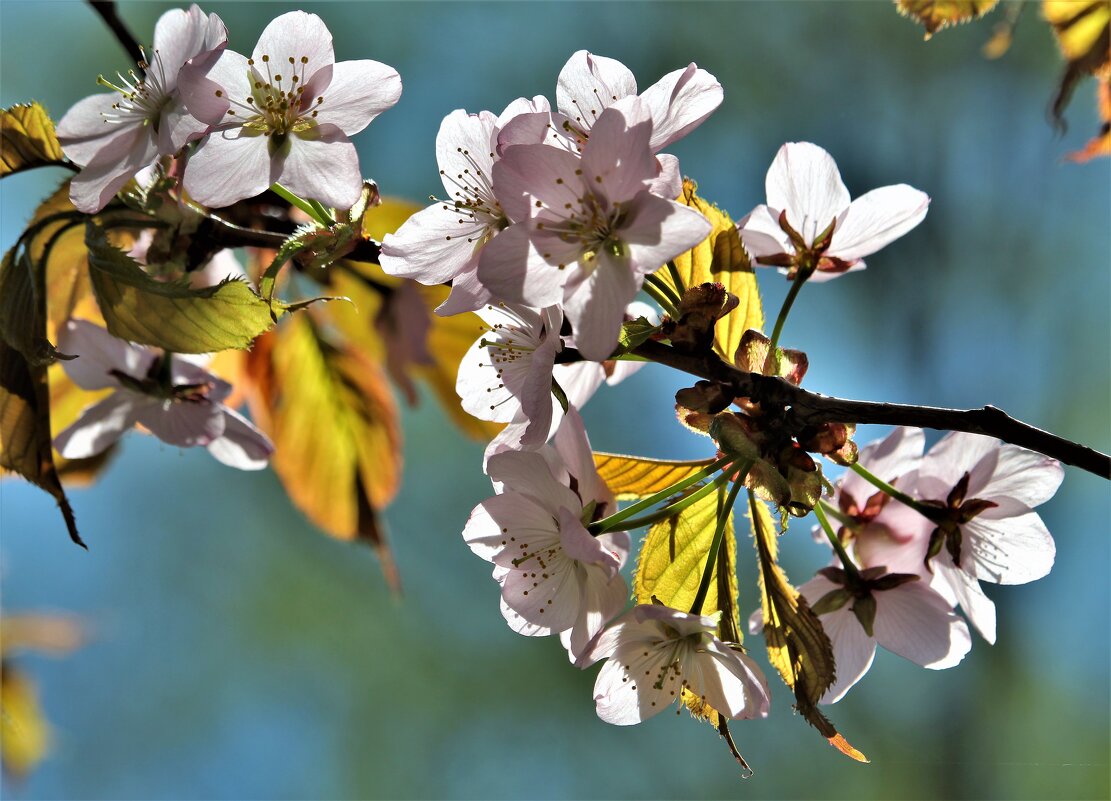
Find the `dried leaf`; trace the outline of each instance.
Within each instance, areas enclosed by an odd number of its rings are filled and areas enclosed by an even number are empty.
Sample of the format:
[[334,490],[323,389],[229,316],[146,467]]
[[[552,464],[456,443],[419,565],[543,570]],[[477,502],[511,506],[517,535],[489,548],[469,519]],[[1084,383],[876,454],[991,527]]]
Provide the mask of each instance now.
[[898,12],[920,23],[926,30],[925,39],[929,39],[939,30],[979,18],[991,11],[998,4],[998,0],[895,0]]
[[64,156],[55,134],[54,125],[46,111],[37,103],[15,105],[0,112],[0,178],[22,171],[38,167],[64,163]]
[[[713,228],[708,238],[690,251],[675,258],[674,262],[685,288],[707,283],[722,283],[726,291],[738,299],[739,306],[716,323],[714,350],[729,363],[731,361],[745,331],[751,329],[762,330],[764,322],[761,301],[755,276],[748,258],[743,249],[734,223],[727,213],[696,195],[697,185],[687,178],[678,201],[703,214],[712,223]],[[656,276],[673,288],[676,288],[667,267],[657,271]]]
[[596,452],[594,460],[600,476],[618,500],[631,500],[647,497],[697,473],[711,463],[712,459],[689,461],[661,460]]

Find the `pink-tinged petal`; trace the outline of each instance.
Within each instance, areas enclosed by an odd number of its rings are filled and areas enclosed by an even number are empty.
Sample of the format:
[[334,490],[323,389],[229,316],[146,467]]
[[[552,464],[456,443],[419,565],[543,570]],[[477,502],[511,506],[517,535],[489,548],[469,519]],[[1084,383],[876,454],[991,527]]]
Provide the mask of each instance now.
[[657,83],[645,90],[641,96],[650,109],[653,126],[653,131],[650,145],[654,153],[685,136],[697,127],[722,103],[723,89],[715,77],[692,62],[684,69],[674,71],[662,77]]
[[163,14],[156,24],[153,37],[153,52],[148,54],[151,66],[147,73],[155,73],[165,89],[172,90],[176,87],[178,72],[187,61],[204,52],[226,46],[227,32],[222,20],[216,15],[206,15],[195,3],[187,10],[174,9]]
[[534,352],[529,360],[529,369],[520,390],[521,411],[530,421],[520,442],[523,447],[539,446],[548,440],[552,429],[555,403],[553,395],[552,377],[555,355],[560,349],[560,343],[557,331],[548,331],[546,338]]
[[554,365],[553,377],[564,391],[570,405],[580,408],[592,397],[605,378],[605,369],[601,364],[590,362],[579,362],[574,363]]
[[647,106],[639,98],[631,97],[603,112],[595,124],[581,158],[580,164],[583,174],[583,182],[593,193],[603,195],[611,204],[624,203],[646,188],[657,176],[657,163],[649,144],[652,132],[652,125]]
[[579,129],[588,132],[605,108],[620,99],[637,93],[636,81],[631,71],[617,60],[594,55],[582,49],[573,54],[561,70],[557,82],[556,96],[558,109],[569,117]]
[[[840,270],[827,270],[820,268],[812,273],[809,282],[817,284],[827,282],[848,274],[866,269],[866,263],[861,260],[853,261],[847,269]],[[783,275],[787,272],[785,268],[780,268],[779,270]]]
[[223,434],[226,422],[222,406],[205,400],[193,402],[151,399],[148,403],[139,405],[135,411],[136,421],[148,429],[152,434],[168,444],[180,447],[206,446]]
[[[862,568],[885,567],[888,572],[916,574],[926,577],[928,573],[924,563],[930,534],[935,526],[916,512],[908,509],[908,513],[898,512],[893,517],[884,515],[860,528],[854,540],[854,552]],[[891,501],[888,506],[895,506],[897,502]]]
[[278,179],[279,172],[273,171],[269,150],[269,138],[257,132],[242,128],[212,132],[191,156],[185,169],[184,180],[185,189],[198,202],[213,208],[228,206],[240,200],[259,195]]
[[116,115],[113,105],[121,98],[117,93],[90,95],[79,101],[67,111],[58,124],[56,131],[59,142],[66,157],[77,164],[86,165],[111,142],[122,138],[130,142],[136,137],[136,129],[140,127],[137,120],[135,124],[114,124],[107,121],[105,115]]
[[510,102],[496,120],[496,128],[500,129],[504,127],[512,120],[521,115],[526,114],[546,113],[551,111],[550,103],[547,98],[541,95],[537,95],[530,99],[522,97]]
[[582,163],[578,157],[560,149],[539,144],[528,144],[506,148],[501,157],[493,166],[493,185],[496,196],[512,220],[522,219],[522,198],[528,198],[529,206],[552,208],[557,213],[562,213],[568,203],[577,208],[580,204],[580,195],[583,190],[583,181],[576,173]]
[[947,554],[943,552],[931,562],[935,576],[930,586],[949,600],[959,605],[968,619],[989,644],[995,644],[997,635],[997,617],[995,605],[984,593],[978,580],[964,570],[954,567]]
[[[599,672],[594,688],[596,712],[603,721],[616,725],[633,725],[648,719],[676,702],[680,689],[680,683],[669,668],[671,651],[654,648],[646,650],[617,650]],[[656,677],[664,676],[664,681],[656,682]]]
[[[918,428],[896,427],[882,440],[870,443],[860,451],[858,463],[873,474],[890,483],[915,469],[921,461],[925,442],[924,430]],[[840,492],[852,498],[858,507],[862,507],[869,497],[879,491],[858,474],[848,470],[840,485]]]
[[[555,633],[551,627],[531,623],[508,605],[503,597],[499,594],[499,604],[500,610],[511,630],[524,636],[549,636]],[[504,582],[504,574],[499,581],[499,585]],[[506,571],[506,575],[513,571]]]
[[1003,584],[1023,584],[1042,578],[1050,572],[1055,558],[1055,543],[1040,517],[1032,510],[1023,514],[1002,519],[991,519],[986,512],[963,525],[962,567],[980,580]]
[[200,139],[211,127],[191,115],[182,103],[178,101],[170,104],[163,110],[158,125],[158,152],[164,155],[170,155],[174,154],[190,141]]
[[472,203],[475,195],[464,188],[480,182],[486,187],[491,182],[497,136],[496,119],[492,113],[487,111],[470,114],[460,108],[445,117],[441,123],[436,139],[436,155],[443,183],[450,199]]
[[818,146],[805,142],[783,144],[778,152],[766,176],[767,205],[778,210],[786,210],[789,223],[809,244],[850,206],[850,195],[843,183],[836,164],[830,154]]
[[[256,68],[266,76],[266,66],[270,67],[271,75],[300,75],[302,84],[308,82],[314,73],[335,63],[332,35],[319,16],[301,11],[293,11],[281,15],[272,20],[262,32],[253,53]],[[301,62],[304,57],[308,62]]]
[[779,225],[777,212],[761,204],[736,224],[745,250],[754,261],[758,258],[794,252],[794,248],[789,238]]
[[287,141],[289,148],[277,180],[295,194],[320,201],[327,206],[343,210],[348,209],[358,201],[363,185],[356,148],[337,127],[322,125],[313,132],[305,136],[291,135]]
[[920,582],[910,582],[886,591],[876,592],[876,615],[874,623],[874,634],[879,645],[921,666],[932,669],[943,669],[952,667],[959,663],[971,648],[971,637],[967,626],[961,618],[954,613],[946,600]]
[[601,361],[609,357],[617,345],[619,332],[624,319],[624,309],[639,291],[639,284],[633,274],[628,260],[603,251],[597,254],[593,271],[564,300],[566,317],[571,321],[579,351],[588,360]]
[[531,244],[530,233],[525,223],[517,223],[498,233],[480,252],[477,273],[479,281],[495,296],[511,302],[522,303],[535,307],[545,307],[559,303],[563,295],[563,284],[566,279],[562,272],[549,265]]
[[[184,66],[179,74],[178,83],[178,93],[187,110],[200,121],[212,126],[234,121],[235,117],[248,115],[243,107],[252,95],[252,89],[249,78],[250,68],[246,57],[236,51],[224,50],[218,56],[199,59]],[[235,108],[231,109],[231,101],[235,101]],[[228,117],[229,109],[236,113]]]
[[585,569],[585,578],[582,583],[579,615],[573,627],[561,634],[561,640],[572,664],[579,664],[586,656],[609,621],[621,612],[625,605],[629,594],[627,585],[620,575],[609,577],[602,568],[588,564]]
[[[470,514],[463,530],[462,535],[466,543],[476,555],[485,560],[492,562],[497,555],[506,549],[506,545],[502,542],[508,540],[501,531],[501,527],[488,510],[488,505],[491,498],[475,507]],[[506,502],[496,502],[495,509],[498,504]],[[509,503],[515,502],[511,498]],[[498,498],[504,496],[494,496]]]
[[551,513],[529,498],[514,491],[490,497],[473,510],[463,532],[464,539],[476,555],[506,569],[516,569],[519,565],[514,562],[538,550],[545,552],[552,548],[558,549],[558,532]]
[[246,419],[230,408],[224,407],[225,424],[223,434],[209,443],[207,449],[212,456],[222,463],[239,470],[260,470],[266,467],[274,450],[274,445],[267,436]]
[[63,457],[69,459],[89,458],[102,452],[119,439],[135,422],[135,405],[140,396],[124,391],[118,391],[85,409],[74,423],[61,432],[54,440],[54,446]]
[[353,60],[333,64],[331,82],[320,92],[325,101],[313,107],[317,110],[316,121],[321,124],[334,124],[348,136],[353,136],[363,130],[375,117],[394,106],[401,96],[402,84],[398,72],[390,66],[372,60]]
[[132,377],[140,378],[145,376],[155,358],[152,352],[114,336],[101,327],[80,319],[71,319],[65,323],[59,334],[57,346],[60,352],[79,357],[61,362],[68,377],[82,389],[95,390],[119,386],[119,379],[109,374],[114,369]]
[[502,484],[506,492],[518,493],[530,498],[548,513],[549,525],[553,530],[561,507],[572,509],[581,507],[578,497],[568,488],[557,482],[543,456],[534,452],[508,451],[490,457],[487,463],[487,474],[493,482]]
[[128,136],[122,136],[112,140],[72,179],[70,187],[70,198],[78,209],[87,213],[94,213],[106,206],[125,185],[142,169],[148,166],[157,158],[158,152],[149,127],[134,127]]
[[413,279],[427,285],[435,285],[450,281],[469,269],[473,272],[476,267],[478,243],[471,241],[479,233],[472,224],[461,224],[459,213],[445,204],[438,203],[427,207],[408,218],[395,233],[386,235],[382,243],[380,263],[384,271],[391,275]]
[[477,271],[477,259],[474,265],[458,274],[452,281],[451,289],[447,298],[433,311],[440,316],[449,316],[477,310],[490,303],[494,300],[492,293],[478,280]]
[[926,194],[907,185],[901,184],[875,189],[854,200],[835,230],[827,253],[845,261],[863,258],[877,251],[917,226],[926,216],[930,200]]
[[502,584],[502,597],[506,605],[530,623],[547,627],[554,631],[562,631],[573,626],[578,616],[580,600],[580,588],[572,565],[557,556],[544,563],[534,558],[522,563],[522,569],[509,571]]
[[[508,452],[516,452],[521,450],[520,441],[529,422],[522,417],[508,424],[489,442],[484,450],[483,461],[483,470],[486,471],[490,459],[496,455]],[[500,483],[494,481],[495,491],[501,492]]]
[[705,645],[705,651],[695,655],[688,671],[688,677],[696,693],[705,697],[710,706],[729,719],[750,719],[767,717],[770,706],[770,695],[764,675],[755,662],[747,655],[714,641]]
[[[857,683],[870,668],[874,658],[876,645],[875,639],[869,637],[851,609],[851,601],[837,610],[821,615],[819,619],[832,644],[835,663],[835,680],[820,700],[822,704],[836,703]],[[830,592],[841,588],[822,576],[816,576],[798,588],[812,606]]]
[[657,166],[657,176],[646,184],[647,190],[653,194],[670,200],[679,197],[682,191],[682,175],[677,157],[667,154],[658,154],[656,158]]
[[[584,424],[577,408],[572,404],[564,416],[552,440],[552,445],[570,475],[574,477],[578,494],[584,505],[594,502],[607,513],[616,511],[616,502],[612,493],[598,474],[593,458],[593,454]],[[594,538],[610,551],[617,550],[619,561],[622,565],[628,548],[627,542],[612,540],[605,536]],[[621,536],[625,532],[614,532],[609,536]]]
[[710,233],[712,226],[707,219],[695,210],[644,191],[626,205],[623,227],[620,233],[621,240],[628,248],[634,268],[639,277],[654,271],[671,259],[701,243]]
[[1005,444],[1000,449],[993,471],[986,485],[975,497],[992,498],[1009,498],[1031,508],[1047,501],[1055,494],[1063,479],[1063,469],[1058,461],[1018,446]]
[[599,567],[604,574],[607,582],[617,577],[620,564],[617,556],[607,549],[603,543],[589,533],[573,512],[562,507],[559,512],[559,523],[560,541],[564,552],[569,558],[581,563]]
[[951,432],[936,443],[925,456],[919,468],[919,477],[936,479],[953,488],[965,473],[973,470],[982,459],[988,456],[999,447],[999,440],[981,435],[962,432]]

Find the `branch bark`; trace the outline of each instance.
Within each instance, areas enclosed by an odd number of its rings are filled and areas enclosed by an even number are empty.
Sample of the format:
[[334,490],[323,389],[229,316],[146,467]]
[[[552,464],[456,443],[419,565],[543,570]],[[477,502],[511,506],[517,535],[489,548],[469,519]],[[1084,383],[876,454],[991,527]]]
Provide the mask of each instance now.
[[[791,384],[781,378],[742,371],[725,363],[712,353],[698,354],[683,353],[661,343],[649,340],[638,347],[632,353],[646,359],[728,387],[735,397],[749,397],[764,404],[781,406],[786,409],[788,423],[799,427],[829,423],[904,425],[987,435],[1033,450],[1111,480],[1111,457],[1096,450],[1019,421],[994,406],[965,410],[842,399],[821,395]],[[573,361],[579,354],[565,350],[559,361]]]

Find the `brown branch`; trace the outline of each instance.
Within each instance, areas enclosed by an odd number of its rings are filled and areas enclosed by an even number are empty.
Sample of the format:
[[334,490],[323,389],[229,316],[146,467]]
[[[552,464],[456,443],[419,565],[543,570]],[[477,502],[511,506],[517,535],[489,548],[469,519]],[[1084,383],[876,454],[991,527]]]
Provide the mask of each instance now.
[[93,9],[103,20],[134,62],[138,63],[144,61],[144,54],[141,46],[117,14],[115,2],[103,0],[90,0],[90,4]]
[[[968,410],[850,400],[824,396],[791,384],[781,378],[742,371],[727,364],[712,353],[698,354],[682,353],[669,346],[650,340],[635,349],[634,354],[703,379],[727,386],[735,397],[748,397],[763,404],[784,407],[788,424],[799,428],[827,423],[904,425],[987,435],[1033,450],[1111,480],[1111,457],[1098,451],[1021,422],[992,406]],[[579,355],[571,350],[560,354],[560,361],[573,361]]]

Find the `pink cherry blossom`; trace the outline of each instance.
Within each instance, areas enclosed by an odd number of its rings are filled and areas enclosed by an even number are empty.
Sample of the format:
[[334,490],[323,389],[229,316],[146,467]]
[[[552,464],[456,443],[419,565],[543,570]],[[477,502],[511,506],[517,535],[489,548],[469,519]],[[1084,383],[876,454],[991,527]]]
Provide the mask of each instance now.
[[62,362],[67,376],[85,390],[113,389],[110,395],[84,410],[77,420],[57,436],[53,444],[65,459],[88,458],[104,451],[137,423],[165,442],[180,447],[204,446],[219,462],[244,470],[263,469],[274,449],[268,438],[238,413],[220,403],[231,393],[231,386],[184,356],[173,357],[166,377],[159,374],[165,370],[164,358],[151,350],[114,337],[103,329],[84,320],[69,320],[59,336],[59,350],[78,357]]
[[279,182],[295,193],[344,210],[356,203],[363,185],[355,148],[348,138],[362,131],[376,116],[396,104],[401,94],[401,79],[393,68],[372,60],[335,62],[331,33],[318,16],[295,10],[277,17],[263,31],[250,58],[228,49],[210,63],[189,66],[183,71],[181,91],[191,114],[213,127],[189,161],[185,174],[185,187],[197,202],[218,208],[259,194]]
[[[556,473],[565,474],[566,465],[553,472],[552,462],[563,465],[556,453],[509,451],[491,456],[486,469],[498,494],[476,506],[462,534],[474,553],[495,564],[494,577],[501,587],[501,610],[511,628],[529,637],[559,633],[572,661],[579,659],[607,622],[623,609],[628,591],[619,571],[627,556],[630,538],[623,532],[595,537],[586,530],[583,517],[597,510],[596,498],[588,500],[557,478]],[[589,480],[577,485],[580,491],[593,483]]]
[[602,112],[580,159],[571,153],[545,145],[514,145],[494,165],[494,188],[510,219],[527,220],[507,227],[483,249],[478,266],[478,278],[496,297],[537,307],[560,304],[572,325],[579,350],[587,359],[599,361],[610,355],[616,345],[626,306],[634,299],[646,276],[670,259],[700,243],[712,229],[702,214],[651,193],[648,185],[657,175],[656,163],[648,145],[652,127],[646,104],[637,98],[631,98]]
[[683,689],[687,690],[727,719],[764,718],[768,714],[770,698],[766,680],[757,664],[737,647],[728,646],[716,637],[717,618],[690,614],[664,606],[640,605],[630,610],[602,633],[583,661],[588,664],[608,657],[598,675],[594,689],[597,715],[603,720],[616,725],[630,725],[642,722],[679,701]]
[[97,81],[117,93],[92,95],[76,103],[60,121],[57,129],[58,139],[67,157],[83,167],[71,182],[70,196],[75,206],[88,214],[101,210],[129,180],[161,156],[173,156],[189,141],[202,135],[209,126],[187,113],[178,90],[179,73],[187,62],[207,63],[226,46],[227,32],[218,15],[206,15],[194,4],[188,11],[171,10],[161,16],[155,27],[153,49],[139,65],[143,75],[131,71],[115,85],[102,77]]
[[824,149],[810,143],[786,143],[779,150],[766,176],[767,205],[759,206],[737,224],[745,249],[760,264],[778,266],[792,278],[800,271],[814,271],[809,280],[825,281],[847,272],[865,269],[863,258],[877,251],[917,226],[926,215],[930,197],[906,184],[880,187],[852,201],[833,159]]
[[437,310],[438,314],[447,315],[476,310],[492,300],[492,296],[477,280],[476,273],[480,249],[510,222],[494,194],[491,182],[499,132],[507,122],[523,114],[548,110],[547,100],[539,96],[530,100],[522,98],[513,102],[497,117],[486,110],[473,115],[457,109],[442,120],[436,141],[436,154],[446,197],[410,217],[396,232],[385,237],[381,248],[381,265],[388,274],[415,279],[428,286],[453,281],[452,293]]
[[[833,646],[836,680],[819,702],[828,704],[837,702],[870,668],[878,645],[924,667],[931,669],[944,669],[957,665],[971,648],[971,639],[966,623],[953,612],[951,603],[913,576],[901,576],[905,581],[878,568],[854,577],[835,567],[828,569],[799,588],[801,593],[815,610]],[[830,575],[837,576],[838,582],[831,580]]]

